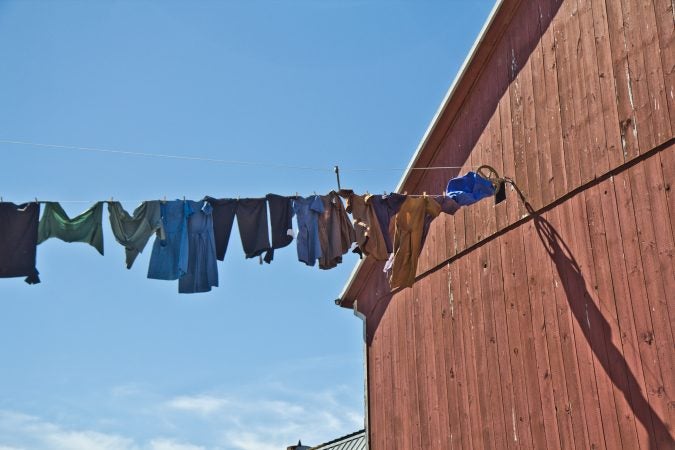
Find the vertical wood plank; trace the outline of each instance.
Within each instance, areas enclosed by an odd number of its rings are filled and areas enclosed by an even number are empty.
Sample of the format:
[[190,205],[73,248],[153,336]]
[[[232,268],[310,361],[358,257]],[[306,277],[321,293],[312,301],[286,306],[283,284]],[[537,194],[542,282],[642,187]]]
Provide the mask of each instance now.
[[[547,248],[551,254],[550,258],[554,285],[555,301],[558,319],[558,327],[560,331],[562,358],[569,401],[564,410],[571,418],[574,436],[575,449],[590,449],[590,442],[587,424],[585,418],[584,403],[582,397],[582,377],[576,355],[575,338],[572,315],[565,286],[567,276],[557,258],[554,247],[549,243]],[[560,232],[562,220],[561,208],[557,207],[550,212],[548,218],[551,224],[551,236],[555,232]],[[585,383],[589,378],[583,378]]]
[[538,393],[541,399],[541,418],[545,434],[547,449],[556,449],[561,447],[551,375],[551,369],[549,361],[547,335],[546,331],[547,327],[543,308],[543,304],[550,299],[553,295],[548,284],[548,274],[541,269],[545,266],[545,260],[538,251],[541,244],[536,237],[534,222],[530,221],[522,226],[524,239],[525,276],[529,293],[529,303],[534,349],[534,355],[529,356],[536,361],[535,374],[539,389]]
[[653,3],[654,13],[657,23],[658,40],[660,49],[662,68],[664,75],[666,97],[669,113],[671,130],[675,130],[675,25],[675,9],[672,0],[655,0]]
[[563,137],[561,121],[561,108],[558,81],[558,74],[556,56],[556,50],[557,46],[555,32],[552,22],[556,7],[553,0],[539,2],[540,12],[539,26],[546,29],[543,35],[540,47],[542,51],[543,63],[543,75],[545,86],[545,114],[536,116],[546,120],[538,120],[539,128],[548,130],[548,140],[544,143],[543,152],[550,154],[553,183],[553,198],[559,198],[567,192],[567,181],[563,143]]
[[504,417],[502,393],[500,379],[499,354],[493,309],[495,301],[498,297],[492,284],[491,272],[500,268],[492,266],[489,253],[489,244],[478,248],[479,258],[482,268],[480,275],[481,296],[480,301],[482,308],[485,342],[485,365],[478,370],[485,374],[484,382],[488,391],[488,403],[495,448],[500,449],[508,448],[506,427]]
[[487,444],[484,439],[482,432],[482,426],[483,422],[480,409],[478,390],[478,383],[476,369],[476,358],[474,337],[472,332],[471,299],[472,288],[471,283],[470,265],[468,255],[459,261],[459,282],[461,285],[459,292],[459,296],[455,299],[460,323],[460,332],[462,336],[464,354],[465,376],[465,389],[467,394],[470,430],[472,440],[474,448],[484,448]]
[[[603,186],[598,184],[585,192],[589,235],[593,264],[596,275],[595,290],[598,316],[593,324],[594,329],[601,331],[605,352],[599,356],[604,370],[610,377],[612,393],[606,393],[607,400],[612,411],[607,411],[608,407],[603,408],[603,418],[613,419],[603,425],[608,447],[639,448],[634,417],[625,394],[629,392],[625,370],[626,362],[623,353],[623,344],[620,337],[621,330],[614,295],[614,278],[611,261],[608,255],[607,234],[601,202]],[[620,437],[620,442],[612,441]],[[616,411],[616,422],[613,416]]]
[[[617,380],[617,387],[622,390],[624,401],[630,406],[632,415],[635,419],[635,426],[639,448],[649,448],[649,436],[652,431],[652,422],[647,401],[641,401],[645,387],[642,362],[640,357],[633,313],[632,301],[628,283],[628,275],[625,262],[621,232],[619,223],[617,201],[614,191],[613,180],[609,179],[596,187],[602,198],[601,204],[604,223],[608,257],[612,262],[613,286],[615,307],[623,352],[625,381],[621,379]],[[630,417],[625,419],[630,422]]]
[[588,319],[586,312],[588,307],[589,295],[585,288],[584,271],[588,266],[579,267],[579,252],[577,244],[575,225],[575,214],[579,213],[578,209],[572,206],[571,200],[560,205],[561,225],[559,230],[562,249],[558,260],[559,270],[564,273],[563,282],[572,315],[572,329],[574,334],[576,353],[580,375],[582,380],[581,391],[590,445],[600,448],[605,448],[605,443],[602,428],[602,418],[598,396],[597,382],[595,375],[591,345],[587,336]]
[[445,274],[443,270],[440,270],[431,275],[429,281],[431,289],[431,333],[433,341],[436,382],[432,387],[436,388],[437,405],[438,411],[439,429],[437,437],[438,441],[438,448],[453,448],[453,429],[455,425],[451,418],[451,409],[448,403],[448,383],[446,373],[446,363],[443,334],[443,328],[447,311],[444,300],[448,297],[442,294],[441,284],[444,282]]
[[612,62],[616,91],[616,102],[618,114],[618,124],[622,151],[624,160],[629,160],[639,154],[637,123],[635,116],[631,73],[629,69],[628,56],[623,14],[621,2],[614,0],[604,0],[612,58]]
[[[650,433],[650,445],[658,445],[654,436],[663,436],[661,417],[664,417],[662,405],[659,401],[658,395],[663,385],[663,376],[660,369],[659,356],[654,340],[654,334],[655,328],[652,322],[652,316],[649,309],[644,307],[644,303],[648,296],[640,250],[640,242],[637,223],[635,218],[629,174],[623,171],[614,178],[614,189],[617,201],[620,227],[631,298],[635,303],[632,307],[638,339],[638,346],[644,369],[646,393],[646,399],[650,413],[652,429]],[[646,423],[646,418],[642,417],[642,422]]]
[[616,168],[624,162],[624,157],[621,142],[620,127],[618,126],[619,116],[617,108],[617,91],[612,62],[612,52],[608,27],[608,20],[604,0],[591,0],[593,27],[598,72],[601,109],[604,125],[606,150],[609,168]]
[[551,25],[554,30],[556,64],[558,80],[558,91],[560,108],[562,139],[568,192],[580,185],[580,161],[578,137],[575,125],[574,91],[573,86],[574,80],[578,74],[573,72],[571,59],[576,57],[575,51],[576,47],[574,42],[572,19],[572,2],[564,1]]
[[[547,99],[548,95],[546,83],[544,65],[543,45],[541,41],[533,51],[529,64],[532,77],[532,88],[534,101],[532,107],[534,120],[532,126],[535,139],[534,151],[538,152],[539,164],[539,190],[541,194],[541,205],[546,205],[552,202],[555,196],[554,176],[552,166],[552,160],[550,144],[550,131],[548,125]],[[534,15],[529,19],[543,40],[543,31],[540,24],[541,6],[538,2],[533,2]]]
[[412,313],[408,318],[412,324],[412,338],[407,344],[410,349],[414,349],[415,354],[415,358],[409,361],[412,375],[415,381],[417,393],[417,404],[419,411],[419,431],[422,448],[431,448],[431,429],[429,413],[430,409],[427,380],[427,367],[425,359],[425,355],[423,327],[421,312],[420,298],[423,293],[422,291],[427,283],[416,283],[410,288],[408,288],[410,302]]
[[636,0],[621,0],[623,15],[623,19],[628,62],[629,78],[629,91],[631,103],[635,111],[636,127],[639,153],[643,153],[655,147],[655,133],[652,119],[652,110],[650,104],[647,75],[644,56],[643,43],[640,27],[641,27],[640,16]]
[[[602,99],[594,29],[594,21],[591,0],[577,0],[580,35],[579,39],[580,45],[579,51],[581,72],[583,79],[582,87],[585,100],[587,119],[580,125],[588,130],[588,143],[590,154],[590,160],[592,164],[590,170],[593,178],[605,174],[609,169],[609,161],[607,153],[607,146],[604,117],[602,113]],[[584,108],[583,102],[580,107]]]
[[[622,443],[620,437],[616,406],[614,400],[613,384],[610,378],[612,374],[608,353],[608,349],[614,349],[611,340],[613,332],[610,324],[611,312],[606,310],[604,315],[600,308],[601,302],[599,295],[599,283],[592,252],[592,242],[589,232],[589,218],[587,213],[586,192],[582,192],[569,200],[570,206],[577,213],[573,216],[574,238],[572,242],[577,261],[582,271],[583,297],[583,310],[578,302],[577,319],[591,353],[597,392],[597,402],[599,406],[604,445],[609,448],[622,448]],[[596,223],[599,217],[593,216],[593,227],[603,227],[603,223]],[[615,352],[611,352],[617,358],[622,357]]]
[[550,257],[546,250],[548,246],[543,235],[539,231],[543,222],[548,223],[546,219],[535,218],[534,224],[536,229],[528,240],[534,241],[533,248],[537,255],[540,269],[546,281],[541,284],[541,295],[550,368],[550,376],[554,399],[554,405],[558,426],[561,448],[566,449],[575,448],[575,443],[572,419],[568,411],[570,403],[567,386],[560,332],[558,324],[558,313],[556,305],[556,294],[555,289],[561,285],[555,277]]
[[[664,142],[673,136],[668,108],[668,101],[666,91],[666,84],[662,64],[661,50],[658,37],[657,22],[654,11],[654,1],[638,1],[636,13],[639,19],[642,42],[641,52],[644,56],[646,82],[649,94],[648,103],[651,112],[650,118],[653,128],[653,140],[650,149]],[[675,26],[675,24],[671,22],[671,26]]]
[[480,252],[474,251],[468,255],[470,283],[469,303],[470,327],[473,344],[477,394],[481,423],[481,432],[485,449],[495,449],[494,426],[491,411],[492,406],[489,402],[489,395],[490,385],[488,381],[485,342],[486,338],[482,302],[481,273],[486,262],[479,259]]
[[456,352],[456,343],[454,340],[454,330],[456,326],[454,314],[454,303],[451,286],[452,282],[450,267],[446,266],[442,271],[442,275],[439,287],[443,306],[441,310],[443,323],[442,330],[442,336],[444,345],[445,369],[448,398],[448,406],[450,425],[450,439],[449,448],[464,448],[464,442],[468,442],[466,435],[462,430],[459,410],[461,406],[461,397],[457,385],[457,380],[456,375],[458,358]]
[[[528,406],[527,384],[523,359],[525,355],[525,346],[521,339],[518,312],[518,286],[516,270],[520,270],[522,261],[516,259],[518,245],[522,248],[522,241],[518,240],[518,235],[512,231],[501,237],[501,250],[503,281],[506,307],[506,320],[509,336],[508,340],[510,345],[510,360],[511,364],[514,396],[514,409],[512,413],[512,419],[516,423],[518,444],[522,448],[544,448],[534,444],[532,427],[530,423],[530,412]],[[537,442],[542,441],[538,438]]]
[[369,350],[369,380],[368,378],[369,394],[368,396],[369,402],[371,425],[369,432],[369,437],[373,448],[382,448],[386,445],[385,438],[385,434],[384,415],[378,412],[383,410],[384,406],[383,398],[384,394],[381,389],[383,372],[382,366],[381,347],[380,343],[382,339],[381,335],[382,331],[379,328],[374,335]]
[[459,400],[459,408],[460,424],[463,440],[463,444],[464,448],[473,449],[473,448],[480,449],[479,445],[475,444],[470,421],[470,410],[469,393],[467,387],[467,358],[464,351],[465,348],[462,327],[463,329],[465,322],[463,318],[465,314],[464,310],[464,306],[461,301],[462,291],[462,283],[460,275],[460,268],[461,262],[455,261],[449,267],[449,283],[451,310],[456,318],[452,331],[455,352],[454,375],[456,382]]
[[491,300],[494,305],[494,319],[499,371],[499,382],[501,386],[502,400],[502,408],[508,449],[518,448],[519,444],[516,417],[515,412],[516,408],[515,403],[511,362],[510,355],[512,347],[509,342],[509,334],[506,317],[506,305],[504,291],[504,283],[502,273],[502,264],[500,244],[500,238],[489,244],[489,265],[492,269],[490,273]]

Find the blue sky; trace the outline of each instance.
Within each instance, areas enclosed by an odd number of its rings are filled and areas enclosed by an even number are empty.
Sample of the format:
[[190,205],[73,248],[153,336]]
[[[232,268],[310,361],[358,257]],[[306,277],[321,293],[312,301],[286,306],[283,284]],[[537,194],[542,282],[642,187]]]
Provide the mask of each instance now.
[[[0,139],[319,167],[324,171],[284,170],[1,144],[0,197],[16,203],[32,199],[85,201],[62,204],[72,216],[89,207],[92,200],[121,199],[129,211],[145,199],[223,197],[324,193],[336,186],[331,166],[341,165],[343,187],[375,192],[394,189],[401,171],[349,172],[349,168],[401,168],[405,167],[492,7],[494,1],[436,2],[390,1],[4,1],[0,1]],[[299,440],[315,445],[363,426],[363,349],[361,320],[333,304],[357,259],[349,253],[344,264],[328,272],[298,264],[294,246],[278,251],[271,266],[244,259],[236,228],[220,271],[220,287],[208,294],[178,295],[176,283],[145,279],[150,251],[141,255],[131,270],[125,270],[123,250],[111,236],[105,213],[105,257],[89,246],[49,240],[38,248],[39,285],[29,286],[19,279],[0,280],[0,449],[278,450]]]

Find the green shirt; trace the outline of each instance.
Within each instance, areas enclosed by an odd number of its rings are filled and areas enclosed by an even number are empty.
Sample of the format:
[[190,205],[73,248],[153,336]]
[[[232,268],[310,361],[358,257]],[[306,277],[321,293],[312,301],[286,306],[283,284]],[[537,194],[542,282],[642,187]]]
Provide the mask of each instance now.
[[53,236],[66,242],[83,242],[91,245],[98,250],[98,252],[103,256],[103,237],[102,222],[103,202],[98,202],[89,209],[71,220],[58,202],[46,202],[44,211],[41,219],[39,223],[38,234],[38,245]]

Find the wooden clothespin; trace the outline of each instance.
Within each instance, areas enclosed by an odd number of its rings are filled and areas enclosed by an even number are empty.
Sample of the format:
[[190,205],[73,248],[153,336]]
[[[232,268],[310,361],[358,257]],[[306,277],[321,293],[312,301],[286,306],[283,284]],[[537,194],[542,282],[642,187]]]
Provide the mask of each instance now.
[[423,198],[426,198],[427,196],[427,192],[425,191],[423,191]]

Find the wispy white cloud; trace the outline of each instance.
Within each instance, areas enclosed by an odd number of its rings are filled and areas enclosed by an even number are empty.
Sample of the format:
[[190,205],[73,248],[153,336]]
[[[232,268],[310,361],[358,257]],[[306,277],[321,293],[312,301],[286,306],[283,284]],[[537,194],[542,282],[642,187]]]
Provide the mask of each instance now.
[[205,447],[189,444],[180,443],[170,439],[155,439],[150,442],[149,446],[149,450],[206,450]]
[[22,450],[26,449],[37,450],[206,450],[205,447],[185,443],[181,443],[171,439],[155,438],[146,443],[140,443],[131,438],[116,434],[111,434],[90,430],[73,430],[44,420],[38,417],[10,411],[0,411],[0,450]]
[[207,415],[221,411],[228,403],[227,399],[209,395],[198,395],[196,396],[179,396],[169,400],[166,404],[167,408],[206,415]]
[[305,442],[317,444],[356,430],[363,427],[363,416],[359,409],[354,408],[354,398],[358,395],[343,387],[317,392],[309,392],[291,389],[283,386],[276,385],[252,392],[222,393],[203,393],[191,396],[180,396],[170,399],[164,403],[164,412],[175,420],[190,418],[207,422],[211,425],[211,429],[222,430],[213,436],[213,442],[227,449],[246,450],[262,450],[283,448],[301,439]]

